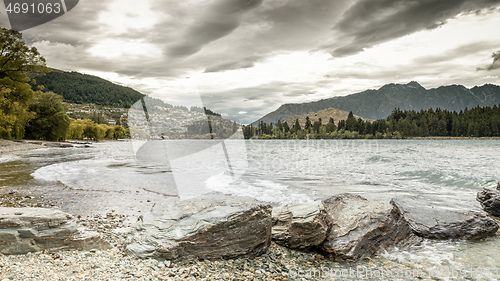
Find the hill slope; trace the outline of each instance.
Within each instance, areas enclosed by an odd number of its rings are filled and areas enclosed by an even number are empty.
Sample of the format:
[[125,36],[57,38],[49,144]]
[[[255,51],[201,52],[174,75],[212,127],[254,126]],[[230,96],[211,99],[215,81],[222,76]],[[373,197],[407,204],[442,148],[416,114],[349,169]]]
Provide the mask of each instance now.
[[[311,112],[307,114],[298,116],[297,114],[286,119],[286,122],[290,125],[295,124],[295,120],[299,119],[299,125],[304,126],[306,122],[306,117],[309,116],[311,122],[313,123],[321,118],[323,124],[327,123],[331,117],[334,119],[334,123],[337,125],[340,120],[345,120],[348,118],[349,112],[333,108],[329,108],[315,112]],[[355,119],[361,118],[365,121],[374,121],[369,119],[359,117],[361,116],[354,115]]]
[[[71,103],[91,103],[104,106],[119,107],[129,108],[144,95],[131,88],[118,85],[104,79],[95,76],[83,74],[76,72],[66,72],[55,70],[35,79],[37,85],[41,85],[45,87],[45,91],[50,91],[62,95],[65,101]],[[32,87],[36,90],[36,84]]]
[[296,115],[301,115],[317,111],[328,108],[335,108],[347,111],[351,111],[356,114],[365,118],[374,119],[382,119],[387,117],[391,113],[393,109],[398,107],[402,110],[417,110],[433,108],[437,108],[446,109],[452,111],[459,111],[467,107],[470,108],[477,106],[492,106],[500,103],[500,86],[497,85],[487,84],[469,89],[461,85],[451,85],[427,90],[416,82],[411,82],[407,84],[387,84],[377,90],[369,90],[341,97],[335,97],[314,102],[299,104],[285,104],[276,110],[266,115],[254,123],[255,124],[261,121],[268,123],[275,123],[279,120],[285,120],[291,116]]

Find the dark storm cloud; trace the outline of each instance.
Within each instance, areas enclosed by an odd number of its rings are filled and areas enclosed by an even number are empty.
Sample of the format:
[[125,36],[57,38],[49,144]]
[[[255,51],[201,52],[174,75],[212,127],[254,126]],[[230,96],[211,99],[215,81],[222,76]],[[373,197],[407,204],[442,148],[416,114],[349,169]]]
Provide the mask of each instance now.
[[342,18],[334,28],[334,30],[340,32],[342,40],[351,41],[338,47],[341,42],[334,42],[324,47],[333,49],[331,54],[340,56],[353,54],[363,50],[365,48],[418,31],[426,29],[433,29],[439,27],[449,19],[461,13],[475,11],[479,9],[487,8],[500,3],[500,0],[457,0],[453,1],[431,0],[416,1],[412,0],[360,0],[350,7],[344,14]]
[[[170,15],[156,25],[153,32],[155,36],[151,38],[152,42],[167,45],[167,54],[171,57],[170,62],[171,67],[178,67],[189,66],[193,69],[199,68],[207,72],[220,72],[254,67],[256,63],[281,52],[300,51],[309,51],[317,45],[316,40],[327,33],[346,7],[349,1],[312,0],[308,1],[296,0],[274,0],[272,1],[265,1],[257,7],[239,12],[238,26],[229,33],[205,44],[199,44],[198,40],[204,42],[208,41],[203,36],[193,39],[193,34],[198,34],[198,28],[211,32],[214,27],[204,22],[208,15],[212,18],[220,18],[220,11],[215,16],[212,8],[207,8],[209,12],[195,13],[197,12],[185,13],[187,7],[174,6],[173,10],[163,4],[158,4],[157,9],[168,10]],[[231,22],[231,18],[221,18],[225,22]],[[193,53],[202,48],[204,52]],[[183,60],[176,60],[174,54]],[[195,24],[202,22],[201,27]],[[204,8],[199,6],[198,10]]]
[[92,44],[88,43],[89,38],[99,34],[101,27],[98,19],[100,12],[108,11],[106,2],[97,0],[85,0],[87,1],[82,1],[69,12],[59,18],[34,28],[23,31],[23,36],[28,44],[41,41],[47,41],[53,43],[62,43],[74,46],[89,46]]
[[167,55],[174,57],[184,57],[189,56],[200,51],[203,46],[209,43],[228,35],[236,29],[240,24],[243,15],[261,4],[263,0],[246,0],[242,1],[226,0],[220,0],[208,9],[200,18],[196,19],[192,25],[188,27],[181,42],[172,46],[167,49]]
[[494,53],[490,56],[493,58],[493,62],[489,65],[485,67],[478,67],[477,70],[485,70],[490,71],[495,69],[499,69],[500,67],[500,51],[498,51]]
[[265,3],[263,9],[256,14],[256,20],[265,23],[269,26],[268,30],[258,35],[256,39],[264,39],[274,46],[289,47],[299,47],[306,46],[310,48],[311,44],[318,40],[320,36],[324,35],[339,19],[343,12],[352,1],[311,0],[306,1],[300,0],[289,0],[287,1],[270,1]]

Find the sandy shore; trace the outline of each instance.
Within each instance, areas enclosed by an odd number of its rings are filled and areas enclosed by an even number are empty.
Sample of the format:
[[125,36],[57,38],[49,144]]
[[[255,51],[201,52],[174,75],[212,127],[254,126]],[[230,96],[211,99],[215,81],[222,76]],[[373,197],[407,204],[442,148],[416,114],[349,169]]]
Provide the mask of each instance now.
[[29,143],[23,140],[16,141],[10,140],[0,139],[0,156],[10,154],[14,152],[20,151],[24,151],[41,148],[44,147],[40,145],[43,143],[37,144]]

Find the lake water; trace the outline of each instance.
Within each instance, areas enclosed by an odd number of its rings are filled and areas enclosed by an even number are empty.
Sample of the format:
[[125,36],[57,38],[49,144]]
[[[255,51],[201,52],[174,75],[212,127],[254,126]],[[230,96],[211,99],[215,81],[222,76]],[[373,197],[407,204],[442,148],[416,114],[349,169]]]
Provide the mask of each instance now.
[[[95,144],[93,148],[45,148],[0,158],[0,186],[31,192],[54,202],[59,208],[74,214],[106,213],[112,210],[134,216],[148,211],[156,203],[171,200],[177,196],[187,198],[212,191],[255,197],[260,200],[277,203],[298,202],[322,198],[345,192],[357,193],[371,200],[387,202],[395,196],[409,194],[423,194],[447,197],[456,197],[475,205],[479,205],[475,200],[476,193],[484,188],[495,188],[500,178],[500,140],[310,140],[228,141],[224,143],[213,141],[157,141],[145,143],[129,142],[106,142]],[[497,236],[479,241],[450,241],[440,242],[428,241],[408,251],[391,250],[382,254],[383,258],[392,260],[413,268],[466,269],[495,274],[500,261],[500,241]],[[495,280],[498,276],[481,278],[481,274],[473,276],[478,280]]]

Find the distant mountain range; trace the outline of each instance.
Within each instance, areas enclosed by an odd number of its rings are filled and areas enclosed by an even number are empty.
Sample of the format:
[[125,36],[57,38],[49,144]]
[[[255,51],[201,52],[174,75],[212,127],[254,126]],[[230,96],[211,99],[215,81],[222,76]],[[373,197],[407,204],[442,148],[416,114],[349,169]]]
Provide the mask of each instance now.
[[329,108],[335,108],[347,111],[351,111],[355,114],[365,118],[377,120],[386,118],[396,108],[403,110],[417,110],[435,108],[439,108],[454,111],[459,111],[465,108],[470,108],[478,106],[491,106],[500,104],[500,86],[491,84],[487,84],[469,89],[461,85],[449,85],[427,90],[418,83],[414,81],[407,84],[387,84],[377,90],[368,90],[346,96],[329,98],[313,102],[298,104],[285,104],[276,110],[269,113],[252,124],[257,124],[261,121],[268,123],[275,123],[279,120],[283,121],[294,115],[302,115],[318,111]]
[[118,85],[104,79],[95,76],[73,72],[65,72],[60,70],[52,69],[46,75],[35,78],[36,84],[32,85],[32,89],[36,90],[38,86],[44,86],[44,91],[50,91],[62,95],[64,100],[69,103],[75,103],[79,104],[86,103],[90,103],[104,106],[130,108],[136,102],[145,96],[137,91],[131,88]]

